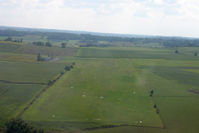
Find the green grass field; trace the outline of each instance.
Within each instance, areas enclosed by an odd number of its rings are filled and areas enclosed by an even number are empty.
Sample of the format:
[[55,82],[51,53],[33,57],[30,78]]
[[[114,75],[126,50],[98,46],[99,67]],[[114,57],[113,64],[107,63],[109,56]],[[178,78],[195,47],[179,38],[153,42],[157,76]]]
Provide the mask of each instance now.
[[[193,54],[199,48],[178,48],[180,54],[173,53],[176,48],[171,49],[165,48],[143,48],[139,47],[137,48],[82,48],[78,53],[78,57],[74,58],[65,58],[65,60],[74,60],[77,64],[74,69],[63,77],[43,95],[40,98],[23,116],[24,119],[30,121],[36,125],[42,126],[48,128],[73,130],[72,129],[78,128],[82,129],[105,125],[113,125],[124,124],[144,126],[145,127],[126,126],[86,131],[79,131],[85,133],[129,133],[133,132],[150,133],[188,133],[197,133],[199,121],[199,113],[198,101],[199,96],[198,92],[199,66],[199,62]],[[158,115],[153,107],[155,103],[161,114]],[[149,91],[154,89],[154,96],[149,98]],[[195,90],[194,92],[189,90]]]
[[[19,45],[0,45],[0,80],[21,81],[28,82],[32,81],[37,82],[43,82],[47,83],[48,80],[53,78],[63,70],[65,65],[72,62],[77,63],[70,72],[66,72],[59,80],[39,97],[36,101],[21,117],[25,120],[30,121],[33,125],[47,129],[63,130],[67,132],[96,133],[190,133],[198,133],[199,129],[199,81],[199,56],[194,56],[194,52],[198,52],[199,48],[195,47],[159,48],[130,47],[86,48],[80,48],[79,51],[72,51],[73,54],[59,54],[60,61],[56,62],[46,62],[38,63],[33,60],[33,55],[20,54],[11,52]],[[42,88],[44,86],[38,85],[20,85],[0,83],[0,122],[2,126],[4,121],[18,114]],[[84,130],[88,128],[102,127],[112,125],[122,125],[121,127],[107,128],[103,128],[91,130]],[[155,91],[153,97],[148,96],[151,89]],[[156,104],[160,114],[157,114],[153,104]],[[28,52],[31,48],[29,47],[24,50],[20,49],[24,53]],[[59,48],[53,47],[56,53],[60,53]],[[176,49],[179,53],[175,54]]]
[[[161,121],[159,117],[156,113],[153,107],[154,104],[152,100],[149,96],[148,89],[145,85],[144,80],[142,76],[134,67],[132,60],[105,59],[103,60],[78,60],[75,67],[72,71],[67,74],[60,80],[41,97],[24,115],[23,118],[27,120],[40,121],[46,121],[77,122],[85,122],[96,123],[95,126],[108,125],[121,125],[119,124],[136,125],[158,127],[162,127]],[[90,125],[85,125],[84,129],[90,127]],[[73,126],[76,127],[75,123]]]

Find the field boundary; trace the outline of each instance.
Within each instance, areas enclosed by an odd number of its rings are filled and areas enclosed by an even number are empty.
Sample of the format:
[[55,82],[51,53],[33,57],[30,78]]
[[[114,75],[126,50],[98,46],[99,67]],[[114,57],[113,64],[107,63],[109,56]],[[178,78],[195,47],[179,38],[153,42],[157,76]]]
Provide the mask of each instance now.
[[43,85],[47,85],[47,83],[37,82],[18,82],[5,80],[0,80],[0,82],[4,83],[15,84],[34,84]]
[[145,128],[151,128],[164,129],[164,128],[156,126],[152,126],[142,125],[144,126],[140,125],[126,124],[122,124],[118,125],[104,125],[96,127],[88,128],[82,129],[85,130],[95,130],[102,129],[111,128],[124,127],[128,127],[126,126],[130,127],[134,127]]
[[[17,118],[21,118],[21,117],[24,113],[24,112],[30,108],[30,107],[41,95],[42,94],[48,89],[56,83],[58,79],[59,80],[67,71],[62,72],[64,73],[58,74],[60,75],[55,78],[57,79],[52,80],[54,81],[49,84],[45,84],[48,85],[42,89],[31,101],[28,105],[27,103],[27,105],[21,112],[20,111],[16,117]],[[75,64],[75,63],[71,65],[72,67],[73,68]]]

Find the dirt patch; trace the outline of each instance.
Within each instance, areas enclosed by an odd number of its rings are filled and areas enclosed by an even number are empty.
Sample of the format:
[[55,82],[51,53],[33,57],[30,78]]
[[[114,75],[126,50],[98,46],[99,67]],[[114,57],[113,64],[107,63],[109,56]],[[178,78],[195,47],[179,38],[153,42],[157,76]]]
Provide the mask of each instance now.
[[194,89],[190,89],[192,90],[189,90],[189,92],[199,95],[199,90]]

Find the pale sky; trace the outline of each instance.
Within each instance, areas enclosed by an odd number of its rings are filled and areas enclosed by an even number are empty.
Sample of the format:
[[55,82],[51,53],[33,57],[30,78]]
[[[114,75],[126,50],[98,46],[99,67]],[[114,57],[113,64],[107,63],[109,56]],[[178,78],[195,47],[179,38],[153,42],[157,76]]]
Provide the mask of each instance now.
[[153,35],[180,36],[195,37],[199,37],[199,0],[0,0],[0,26],[16,26],[21,27],[40,28],[61,29],[70,30],[91,31],[95,32],[116,33],[134,34]]

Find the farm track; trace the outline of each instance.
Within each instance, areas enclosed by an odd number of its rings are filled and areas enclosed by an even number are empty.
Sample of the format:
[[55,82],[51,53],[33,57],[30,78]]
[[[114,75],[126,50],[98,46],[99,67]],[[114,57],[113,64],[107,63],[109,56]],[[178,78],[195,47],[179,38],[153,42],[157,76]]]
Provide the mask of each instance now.
[[18,82],[5,80],[0,80],[0,82],[4,83],[13,84],[31,84],[29,85],[34,84],[43,85],[47,85],[47,83],[43,83],[35,82]]
[[[54,79],[52,83],[48,84],[46,84],[47,86],[40,91],[31,101],[28,105],[27,103],[27,106],[15,117],[19,118],[23,115],[25,111],[29,109],[32,104],[33,106],[33,104],[45,91],[56,83],[58,79],[59,80],[66,72],[66,70],[64,73],[59,75],[56,79]],[[74,69],[74,65],[72,65],[73,67]]]
[[162,127],[150,126],[135,125],[124,124],[120,124],[122,125],[105,125],[97,127],[87,128],[83,129],[86,131],[89,130],[87,131],[91,130],[95,130],[102,129],[111,128],[124,127],[128,127],[126,126],[131,127],[144,128],[155,128],[162,129]]
[[199,96],[155,96],[153,97],[162,98],[160,97],[164,98],[162,97],[169,98],[195,98]]

